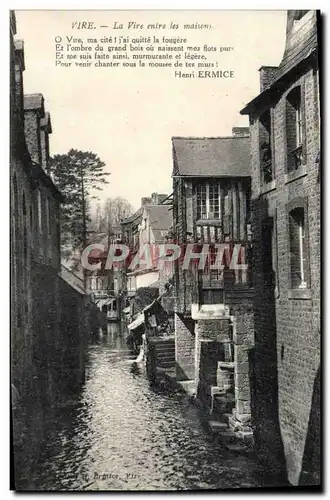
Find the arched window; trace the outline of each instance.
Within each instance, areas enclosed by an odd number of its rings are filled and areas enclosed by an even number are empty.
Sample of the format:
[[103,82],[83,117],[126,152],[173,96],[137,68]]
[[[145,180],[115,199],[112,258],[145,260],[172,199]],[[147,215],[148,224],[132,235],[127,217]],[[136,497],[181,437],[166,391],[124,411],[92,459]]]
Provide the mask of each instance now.
[[289,216],[290,246],[290,263],[291,285],[292,288],[307,288],[309,285],[309,270],[308,247],[306,224],[306,214],[303,207],[298,207],[290,211]]
[[288,95],[286,101],[286,126],[287,148],[288,165],[287,170],[290,172],[295,170],[300,167],[303,163],[303,107],[302,90],[301,86],[295,86]]

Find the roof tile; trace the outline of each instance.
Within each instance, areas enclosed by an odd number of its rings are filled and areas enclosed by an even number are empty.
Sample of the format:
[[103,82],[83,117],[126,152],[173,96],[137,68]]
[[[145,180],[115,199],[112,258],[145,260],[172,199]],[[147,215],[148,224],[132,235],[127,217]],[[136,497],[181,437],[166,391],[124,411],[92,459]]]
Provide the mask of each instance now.
[[173,159],[174,163],[173,176],[177,175],[191,177],[191,176],[206,177],[250,177],[250,162],[249,137],[228,137],[206,138],[172,137],[173,151]]

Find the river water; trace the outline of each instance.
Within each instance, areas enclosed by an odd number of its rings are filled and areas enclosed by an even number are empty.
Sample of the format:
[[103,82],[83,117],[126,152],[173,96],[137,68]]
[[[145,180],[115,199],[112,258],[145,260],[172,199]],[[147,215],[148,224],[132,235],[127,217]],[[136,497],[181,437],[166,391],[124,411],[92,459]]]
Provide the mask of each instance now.
[[240,455],[236,456],[224,448],[209,435],[202,414],[189,401],[186,395],[151,388],[143,370],[133,363],[134,358],[127,348],[125,340],[126,334],[125,328],[115,324],[109,324],[107,330],[88,346],[86,355],[87,363],[85,383],[80,393],[63,409],[52,415],[41,459],[33,478],[33,490],[157,490],[186,490],[249,487],[257,487],[260,483],[256,467],[252,458]]

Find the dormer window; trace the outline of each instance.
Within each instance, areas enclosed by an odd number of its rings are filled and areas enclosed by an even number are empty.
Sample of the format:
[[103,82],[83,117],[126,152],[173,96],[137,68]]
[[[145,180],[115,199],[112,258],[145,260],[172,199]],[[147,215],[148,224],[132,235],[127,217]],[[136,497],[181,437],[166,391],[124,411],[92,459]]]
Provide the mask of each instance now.
[[288,168],[288,172],[296,170],[303,164],[303,123],[302,100],[302,93],[301,86],[297,86],[287,95],[286,110],[286,126],[287,146]]
[[273,172],[272,149],[272,138],[271,115],[271,111],[267,109],[261,116],[259,120],[259,135],[260,155],[260,159],[261,175],[262,183],[266,184],[271,182],[274,177]]

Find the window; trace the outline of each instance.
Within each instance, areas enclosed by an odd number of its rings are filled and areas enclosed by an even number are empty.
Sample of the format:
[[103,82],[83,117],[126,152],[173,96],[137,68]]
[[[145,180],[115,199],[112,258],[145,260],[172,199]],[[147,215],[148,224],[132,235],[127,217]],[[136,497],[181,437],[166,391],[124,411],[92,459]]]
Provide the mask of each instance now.
[[219,184],[214,182],[215,183],[206,183],[198,185],[196,189],[197,201],[197,219],[220,219],[220,188]]
[[260,153],[260,157],[261,177],[262,183],[270,183],[273,179],[272,145],[271,126],[271,111],[267,110],[261,115],[259,122],[259,135]]
[[289,216],[290,251],[290,264],[291,284],[291,288],[306,289],[309,285],[309,273],[308,250],[308,244],[306,232],[306,227],[305,212],[303,207],[298,207],[290,211]]
[[297,86],[291,91],[287,97],[286,110],[286,126],[287,146],[288,168],[288,173],[297,169],[303,164],[303,125],[302,102],[301,86]]

